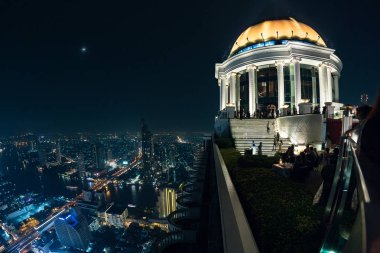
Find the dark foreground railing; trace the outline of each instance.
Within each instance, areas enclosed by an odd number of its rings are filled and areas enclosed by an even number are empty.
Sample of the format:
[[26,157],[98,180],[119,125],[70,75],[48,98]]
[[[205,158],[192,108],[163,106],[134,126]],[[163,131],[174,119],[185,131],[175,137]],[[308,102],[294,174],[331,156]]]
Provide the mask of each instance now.
[[[325,213],[325,220],[327,225],[326,234],[321,251],[322,253],[341,252],[355,253],[376,252],[380,252],[380,205],[379,201],[371,198],[371,193],[368,189],[367,183],[369,178],[364,177],[366,170],[370,169],[368,164],[364,162],[360,163],[357,154],[357,147],[355,142],[349,136],[342,136],[340,144],[340,152],[330,194]],[[377,188],[380,189],[380,184]]]
[[234,186],[229,175],[229,173],[219,150],[218,146],[214,143],[214,153],[216,176],[217,180],[220,211],[224,253],[258,253],[259,251],[246,218],[245,214]]

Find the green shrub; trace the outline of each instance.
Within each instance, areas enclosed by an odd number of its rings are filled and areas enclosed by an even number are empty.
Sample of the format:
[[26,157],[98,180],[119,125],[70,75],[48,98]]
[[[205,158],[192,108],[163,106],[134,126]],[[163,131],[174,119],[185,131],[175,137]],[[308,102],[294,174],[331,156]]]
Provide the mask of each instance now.
[[227,148],[229,149],[220,149],[223,159],[226,165],[229,170],[232,170],[237,167],[237,162],[241,155],[236,149],[232,148]]
[[225,148],[232,148],[236,147],[234,145],[234,140],[231,138],[217,138],[216,140],[215,138],[215,143],[217,144],[220,149]]
[[[317,252],[321,244],[322,235],[321,232],[321,226],[322,208],[312,205],[313,195],[308,192],[297,184],[286,178],[274,173],[268,168],[272,166],[273,162],[277,162],[278,158],[262,156],[242,156],[234,149],[221,150],[225,163],[228,168],[249,222],[256,241],[261,252],[275,253],[280,252]],[[258,167],[257,164],[264,164],[266,168]]]
[[258,167],[265,168],[272,168],[272,166],[273,164],[278,162],[280,160],[276,157],[269,157],[265,155],[243,155],[245,156],[241,156],[238,161],[238,166],[241,168],[250,168],[254,167],[254,168]]

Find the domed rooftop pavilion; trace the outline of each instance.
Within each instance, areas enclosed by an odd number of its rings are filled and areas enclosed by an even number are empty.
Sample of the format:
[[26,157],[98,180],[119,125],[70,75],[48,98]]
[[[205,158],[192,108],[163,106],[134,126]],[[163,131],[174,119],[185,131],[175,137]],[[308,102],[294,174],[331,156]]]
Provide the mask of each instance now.
[[318,32],[309,26],[292,18],[277,20],[268,20],[249,27],[238,37],[230,51],[230,55],[224,62],[216,64],[215,73],[220,89],[220,112],[226,111],[226,107],[233,108],[235,115],[244,114],[244,116],[262,112],[266,113],[267,108],[277,111],[282,115],[295,114],[300,114],[300,104],[310,103],[313,111],[322,109],[326,102],[339,102],[339,77],[343,66],[341,60],[334,54],[335,50],[327,47],[325,42]]

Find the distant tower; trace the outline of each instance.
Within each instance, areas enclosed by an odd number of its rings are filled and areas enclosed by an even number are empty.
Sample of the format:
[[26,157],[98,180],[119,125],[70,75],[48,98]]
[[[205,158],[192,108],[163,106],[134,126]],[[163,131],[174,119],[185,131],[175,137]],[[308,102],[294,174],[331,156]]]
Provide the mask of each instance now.
[[40,165],[45,166],[47,166],[48,158],[48,149],[46,143],[44,142],[39,141],[37,146],[38,152],[38,156]]
[[36,144],[35,140],[31,140],[29,143],[30,147],[30,151],[33,152],[36,150]]
[[113,159],[112,149],[111,151],[110,147],[108,150],[107,148],[107,160],[109,160]]
[[369,104],[368,103],[368,94],[364,93],[362,94],[361,95],[361,103],[365,105]]
[[171,151],[169,152],[171,165],[173,168],[175,165],[175,158],[174,151],[173,150],[169,150]]
[[61,153],[61,149],[60,142],[58,139],[57,144],[56,155],[57,163],[59,163],[60,165],[62,158]]
[[85,164],[84,157],[83,153],[79,153],[78,157],[77,158],[77,169],[79,173],[80,176],[83,177],[85,176]]
[[98,169],[105,169],[106,165],[106,152],[103,144],[99,143],[96,143],[95,145],[95,149],[96,167]]
[[149,181],[153,180],[152,179],[152,164],[153,150],[152,133],[148,130],[148,126],[145,123],[144,119],[142,119],[141,122],[141,142],[142,154],[143,172],[143,176],[144,180]]
[[85,251],[88,247],[91,237],[88,224],[86,218],[80,213],[74,209],[70,209],[69,213],[64,213],[54,221],[54,225],[57,236],[62,245],[70,248],[77,249]]

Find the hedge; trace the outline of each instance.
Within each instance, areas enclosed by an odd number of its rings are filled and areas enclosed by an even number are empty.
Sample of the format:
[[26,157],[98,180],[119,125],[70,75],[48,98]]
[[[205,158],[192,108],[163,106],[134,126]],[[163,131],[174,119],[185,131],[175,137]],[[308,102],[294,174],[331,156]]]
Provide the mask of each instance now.
[[[261,252],[318,252],[322,240],[321,226],[322,208],[312,205],[313,196],[297,184],[286,178],[274,173],[269,168],[249,167],[241,168],[240,165],[243,161],[239,153],[232,149],[222,149],[221,151],[225,162],[230,172],[233,181],[238,193],[256,241]],[[267,162],[266,158],[249,157],[254,161],[253,164],[257,164],[258,159],[262,159]]]
[[266,168],[272,168],[273,164],[278,162],[279,160],[279,156],[267,157],[269,156],[263,155],[243,155],[245,156],[240,156],[238,160],[238,166],[241,168],[259,168],[257,167]]
[[220,148],[233,148],[235,147],[234,143],[234,139],[232,138],[217,138],[216,137],[215,142],[218,146]]

